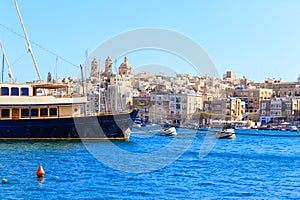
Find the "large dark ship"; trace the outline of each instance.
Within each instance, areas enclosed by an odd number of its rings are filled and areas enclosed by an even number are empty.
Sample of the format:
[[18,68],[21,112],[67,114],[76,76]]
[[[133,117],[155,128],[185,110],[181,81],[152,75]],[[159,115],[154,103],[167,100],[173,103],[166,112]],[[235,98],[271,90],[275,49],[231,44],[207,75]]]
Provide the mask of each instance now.
[[10,84],[0,83],[0,139],[4,140],[11,139],[51,140],[74,139],[128,139],[133,125],[133,120],[136,116],[139,110],[134,110],[126,112],[110,113],[95,113],[92,115],[87,115],[86,110],[87,102],[85,97],[76,97],[68,95],[39,94],[39,90],[49,91],[54,90],[56,91],[65,87],[65,85],[53,84]]

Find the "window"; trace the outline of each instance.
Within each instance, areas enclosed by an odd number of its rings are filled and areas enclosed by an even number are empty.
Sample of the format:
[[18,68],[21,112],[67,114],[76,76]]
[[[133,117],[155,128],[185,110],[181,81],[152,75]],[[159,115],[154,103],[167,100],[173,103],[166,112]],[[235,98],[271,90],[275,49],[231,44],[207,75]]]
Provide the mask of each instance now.
[[21,96],[29,96],[29,89],[27,88],[21,88]]
[[48,109],[46,108],[41,108],[40,111],[40,116],[43,117],[47,117],[48,115]]
[[38,109],[31,109],[31,117],[38,117]]
[[181,98],[180,97],[176,97],[176,102],[180,102],[181,100]]
[[10,110],[8,109],[2,109],[1,112],[1,117],[5,118],[9,118],[10,114]]
[[57,116],[57,108],[50,108],[50,116]]
[[1,90],[1,95],[4,96],[8,96],[9,94],[9,88],[7,87],[2,87]]
[[29,109],[21,109],[21,116],[22,118],[29,117]]
[[180,104],[176,104],[176,109],[180,109]]
[[19,96],[19,88],[13,87],[11,89],[11,95],[14,96]]

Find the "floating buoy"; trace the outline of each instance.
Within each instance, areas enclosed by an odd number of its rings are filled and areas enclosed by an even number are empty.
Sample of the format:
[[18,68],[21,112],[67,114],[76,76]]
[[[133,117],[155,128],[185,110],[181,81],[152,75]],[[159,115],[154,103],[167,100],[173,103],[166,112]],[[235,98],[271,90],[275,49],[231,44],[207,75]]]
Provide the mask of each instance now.
[[2,179],[2,183],[7,183],[8,181],[8,179],[4,178]]
[[44,177],[45,172],[44,171],[42,167],[42,165],[41,163],[37,171],[36,172],[37,177]]

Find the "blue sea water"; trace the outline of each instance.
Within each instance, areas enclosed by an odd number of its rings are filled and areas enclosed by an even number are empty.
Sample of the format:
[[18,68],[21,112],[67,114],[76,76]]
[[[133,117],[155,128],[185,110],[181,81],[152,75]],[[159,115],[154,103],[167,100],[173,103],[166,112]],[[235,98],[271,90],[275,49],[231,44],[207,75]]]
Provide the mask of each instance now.
[[[289,138],[288,134],[280,136],[273,136],[261,134],[237,134],[236,140],[214,140],[215,136],[208,132],[197,132],[190,130],[180,129],[176,137],[159,136],[156,130],[151,131],[143,129],[135,129],[129,141],[96,141],[90,142],[50,141],[46,142],[30,141],[0,141],[0,178],[7,178],[9,183],[0,183],[0,199],[233,199],[237,198],[244,199],[300,199],[300,133],[289,133],[298,136]],[[203,158],[199,154],[207,138],[214,142],[210,152]],[[41,162],[46,173],[43,180],[37,180],[35,173]],[[183,153],[172,161],[167,159],[179,152]],[[171,148],[166,149],[176,139],[181,142]],[[155,169],[158,165],[171,161],[166,167]],[[118,155],[112,146],[116,147],[122,151]],[[153,166],[147,173],[148,166]],[[136,155],[131,157],[128,152]]]

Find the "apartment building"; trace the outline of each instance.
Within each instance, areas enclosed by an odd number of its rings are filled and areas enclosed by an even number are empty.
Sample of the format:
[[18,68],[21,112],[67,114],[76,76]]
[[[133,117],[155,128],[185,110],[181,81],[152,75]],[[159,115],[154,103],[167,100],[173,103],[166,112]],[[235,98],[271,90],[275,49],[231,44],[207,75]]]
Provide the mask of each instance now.
[[261,101],[264,100],[271,99],[273,93],[272,89],[249,87],[247,88],[236,88],[234,91],[233,97],[237,97],[240,98],[244,103],[245,101],[245,112],[247,113],[248,117],[248,119],[254,121],[258,121],[260,117],[260,113]]
[[150,99],[151,97],[149,93],[141,93],[137,96],[134,96],[133,99],[133,103],[134,107],[139,109],[139,112],[137,118],[141,118],[145,121],[148,121],[149,119],[149,115]]
[[204,101],[204,111],[210,115],[212,119],[231,120],[242,120],[243,117],[245,113],[245,102],[238,98],[227,98],[229,99]]
[[274,99],[264,100],[261,103],[260,122],[262,123],[275,122],[280,120],[289,121],[295,121],[300,119],[299,113],[300,109],[300,99],[282,98],[272,98]]

